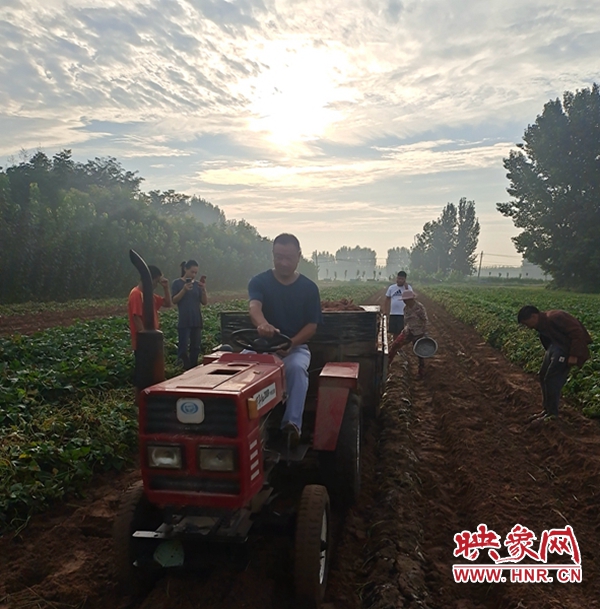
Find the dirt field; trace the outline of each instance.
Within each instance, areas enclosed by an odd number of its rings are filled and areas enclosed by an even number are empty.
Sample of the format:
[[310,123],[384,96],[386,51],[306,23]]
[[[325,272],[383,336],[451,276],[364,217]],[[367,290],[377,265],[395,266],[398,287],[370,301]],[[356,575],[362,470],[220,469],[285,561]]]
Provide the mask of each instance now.
[[121,316],[127,314],[127,303],[126,304],[108,307],[91,307],[87,309],[56,311],[46,311],[39,313],[34,313],[5,316],[0,315],[0,336],[7,336],[13,334],[20,334],[27,335],[56,326],[67,326],[71,325],[77,321],[82,321],[102,318],[112,316]]
[[[27,335],[49,328],[57,326],[68,326],[78,321],[84,321],[112,316],[120,316],[127,315],[127,303],[125,299],[122,305],[94,306],[75,310],[53,311],[46,311],[35,313],[8,315],[0,315],[0,336],[5,336],[17,333]],[[238,292],[227,291],[211,293],[209,299],[210,303],[224,302],[236,299],[247,299],[247,292],[242,291]]]
[[[416,359],[409,353],[394,360],[379,419],[367,428],[364,451],[363,495],[357,506],[340,521],[325,609],[386,609],[390,608],[468,609],[492,608],[531,609],[599,607],[600,577],[596,559],[600,559],[600,435],[598,425],[563,405],[560,421],[536,427],[526,420],[541,407],[536,379],[508,363],[469,328],[453,320],[439,307],[424,299],[432,322],[431,333],[441,346],[436,357],[428,361],[425,380],[416,380]],[[31,521],[21,533],[0,538],[0,607],[21,608],[283,609],[293,607],[288,548],[257,539],[251,550],[249,564],[241,572],[222,567],[208,574],[164,577],[146,599],[136,600],[117,591],[112,571],[111,528],[121,491],[137,478],[136,471],[100,478],[85,499],[73,501]],[[530,528],[539,538],[543,530],[572,525],[581,549],[583,583],[491,584],[458,584],[453,581],[452,565],[468,561],[453,556],[455,534],[465,530],[474,531],[483,522],[503,539],[516,523]],[[558,556],[562,565],[571,561],[569,555]],[[506,557],[506,547],[498,551]]]

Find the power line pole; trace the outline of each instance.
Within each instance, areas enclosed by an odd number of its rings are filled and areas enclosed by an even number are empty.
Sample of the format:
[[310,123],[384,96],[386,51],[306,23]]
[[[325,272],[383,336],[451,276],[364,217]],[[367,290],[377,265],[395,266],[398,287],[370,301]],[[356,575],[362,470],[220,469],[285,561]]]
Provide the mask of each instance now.
[[478,281],[480,278],[481,269],[483,256],[483,251],[481,251],[480,256],[479,266],[478,273],[478,277],[477,275]]

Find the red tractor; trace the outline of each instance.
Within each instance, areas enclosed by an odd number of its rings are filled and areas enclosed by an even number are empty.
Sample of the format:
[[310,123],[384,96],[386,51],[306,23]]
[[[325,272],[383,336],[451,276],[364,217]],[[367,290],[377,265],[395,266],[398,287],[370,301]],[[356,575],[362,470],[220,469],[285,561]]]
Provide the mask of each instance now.
[[[118,575],[123,583],[141,592],[164,568],[185,566],[198,552],[206,558],[215,555],[208,547],[243,544],[251,534],[294,534],[294,580],[296,597],[317,608],[325,593],[331,546],[330,500],[341,507],[349,506],[360,492],[361,392],[371,401],[377,399],[385,374],[385,329],[377,311],[360,312],[375,318],[375,336],[371,336],[372,382],[361,385],[361,360],[365,354],[350,354],[348,361],[323,361],[331,355],[330,336],[322,333],[324,344],[310,342],[313,364],[305,410],[302,442],[291,447],[279,430],[286,398],[283,362],[273,353],[286,345],[287,336],[265,341],[252,330],[232,330],[232,326],[248,326],[245,314],[227,314],[222,321],[222,336],[257,353],[238,353],[221,350],[205,357],[202,365],[169,380],[163,380],[162,359],[162,335],[151,327],[153,316],[145,315],[150,327],[139,335],[136,368],[138,386],[140,462],[142,479],[126,492],[114,529]],[[153,301],[145,288],[152,289],[146,264],[133,252],[131,257],[141,273],[146,303]],[[340,354],[343,340],[338,340],[335,349]],[[362,341],[351,341],[351,352]]]

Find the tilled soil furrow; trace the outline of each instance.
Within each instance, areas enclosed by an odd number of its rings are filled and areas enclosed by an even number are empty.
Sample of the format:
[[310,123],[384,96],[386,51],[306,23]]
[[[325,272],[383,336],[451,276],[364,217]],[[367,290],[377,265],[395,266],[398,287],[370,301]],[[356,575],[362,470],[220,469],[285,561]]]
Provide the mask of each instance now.
[[[475,531],[478,524],[484,523],[504,537],[513,525],[518,523],[528,527],[539,536],[544,529],[563,528],[566,520],[573,526],[581,545],[587,548],[588,556],[597,556],[598,546],[594,530],[597,525],[582,517],[578,506],[584,499],[573,500],[571,491],[575,487],[595,497],[593,486],[581,483],[580,468],[572,468],[565,462],[557,469],[556,456],[568,445],[572,459],[584,463],[593,480],[597,479],[597,454],[587,455],[581,443],[574,443],[571,423],[581,424],[588,434],[597,434],[597,429],[575,413],[568,417],[565,433],[558,429],[553,433],[549,424],[539,429],[527,425],[527,417],[539,399],[535,390],[514,392],[515,376],[524,384],[533,380],[500,359],[489,347],[478,343],[476,333],[451,320],[434,303],[428,302],[433,334],[440,343],[439,355],[431,362],[425,382],[413,384],[413,415],[418,424],[413,425],[413,439],[419,447],[420,467],[435,484],[423,486],[424,494],[429,495],[431,505],[451,507],[457,515],[459,527],[449,528],[450,519],[427,518],[423,546],[430,564],[436,566],[440,545],[446,549],[446,569],[437,570],[436,606],[465,606],[465,600],[488,607],[544,607],[557,602],[563,607],[585,607],[595,596],[592,591],[597,567],[590,561],[584,561],[584,584],[549,584],[526,585],[506,584],[454,584],[449,564],[468,561],[453,558],[453,534],[464,530]],[[436,429],[447,463],[444,492],[439,492],[439,454],[434,460],[430,449],[432,429]],[[473,345],[469,357],[459,355],[464,353],[469,335]],[[480,361],[480,365],[472,366],[468,359]],[[460,342],[454,339],[456,333],[464,337]],[[505,547],[499,553],[506,555]]]

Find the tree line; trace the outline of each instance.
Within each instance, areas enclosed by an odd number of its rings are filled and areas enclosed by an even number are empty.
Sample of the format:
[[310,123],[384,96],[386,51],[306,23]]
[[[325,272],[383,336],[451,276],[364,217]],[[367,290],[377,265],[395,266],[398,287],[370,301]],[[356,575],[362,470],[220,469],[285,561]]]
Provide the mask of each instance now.
[[[139,279],[128,257],[129,248],[136,249],[149,263],[157,265],[170,280],[179,275],[179,262],[192,258],[198,260],[202,273],[207,275],[210,289],[236,289],[245,287],[249,277],[272,265],[272,243],[247,222],[227,220],[220,209],[201,198],[169,191],[144,193],[140,187],[143,180],[136,172],[126,171],[115,158],[97,158],[81,164],[72,160],[70,150],[64,150],[50,158],[42,152],[35,153],[29,159],[0,170],[0,242],[3,246],[0,261],[0,303],[124,296]],[[310,276],[316,276],[316,269],[305,260],[301,270]]]
[[315,251],[312,253],[311,260],[318,269],[318,275],[320,279],[327,279],[348,281],[367,278],[372,279],[376,278],[377,272],[377,255],[374,249],[357,246],[353,247],[343,246],[333,254],[327,251]]
[[342,246],[333,254],[327,251],[314,251],[310,259],[318,269],[318,275],[320,279],[341,280],[345,281],[354,280],[377,280],[384,279],[398,272],[399,269],[407,269],[410,265],[410,251],[405,247],[393,247],[388,250],[385,265],[378,264],[377,253],[372,248],[357,246],[352,247]]

